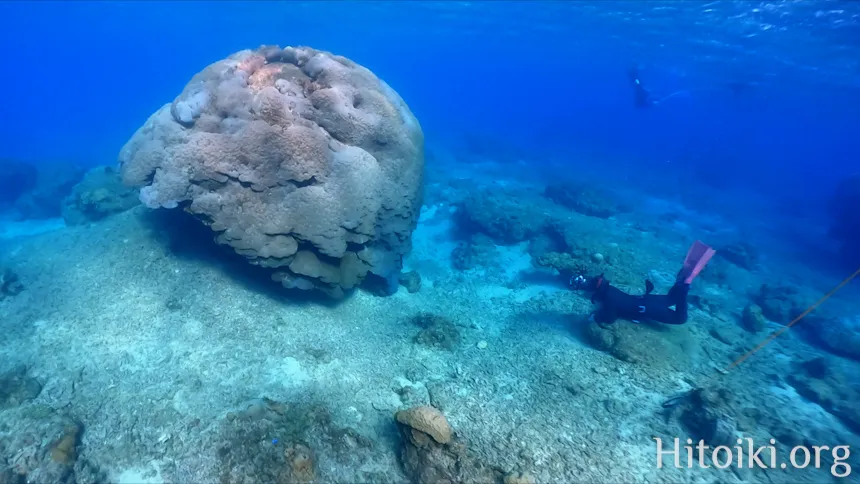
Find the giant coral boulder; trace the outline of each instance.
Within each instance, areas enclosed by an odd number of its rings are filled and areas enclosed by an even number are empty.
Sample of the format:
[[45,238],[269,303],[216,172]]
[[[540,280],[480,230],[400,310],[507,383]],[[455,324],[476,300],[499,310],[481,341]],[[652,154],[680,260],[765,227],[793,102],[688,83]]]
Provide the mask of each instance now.
[[140,198],[148,207],[181,208],[196,216],[216,233],[216,240],[246,257],[251,263],[273,269],[273,278],[289,288],[320,289],[336,298],[363,281],[371,273],[396,283],[403,256],[409,251],[421,204],[424,156],[423,134],[416,119],[396,92],[367,69],[343,57],[305,47],[298,48],[269,46],[239,52],[210,66],[194,76],[176,100],[155,112],[124,147],[119,156],[124,182],[141,187]]

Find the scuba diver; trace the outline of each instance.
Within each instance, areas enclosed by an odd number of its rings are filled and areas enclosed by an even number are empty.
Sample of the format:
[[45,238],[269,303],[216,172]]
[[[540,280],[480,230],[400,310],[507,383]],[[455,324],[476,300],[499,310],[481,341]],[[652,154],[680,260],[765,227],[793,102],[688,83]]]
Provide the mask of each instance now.
[[640,79],[638,67],[634,67],[627,73],[634,91],[634,105],[638,108],[642,108],[649,107],[657,103],[652,99],[651,94],[642,84]]
[[638,323],[644,320],[649,320],[672,325],[684,324],[688,317],[688,307],[687,296],[692,282],[715,254],[715,250],[700,241],[696,241],[691,246],[673,287],[664,295],[652,294],[654,286],[650,280],[646,280],[646,290],[644,295],[634,295],[628,294],[611,285],[602,274],[596,277],[587,277],[583,275],[572,275],[567,282],[574,289],[592,292],[591,302],[600,304],[600,308],[589,316],[589,320],[596,322],[602,326],[614,323],[619,318]]
[[699,91],[716,91],[720,92],[727,91],[731,93],[733,97],[737,97],[742,93],[754,87],[755,83],[744,81],[732,81],[725,84],[725,86],[719,86],[700,88],[679,90],[659,99],[655,99],[650,90],[644,87],[639,72],[639,67],[634,66],[628,72],[628,77],[634,92],[634,106],[637,108],[646,108],[655,106],[667,100],[677,96],[686,95]]

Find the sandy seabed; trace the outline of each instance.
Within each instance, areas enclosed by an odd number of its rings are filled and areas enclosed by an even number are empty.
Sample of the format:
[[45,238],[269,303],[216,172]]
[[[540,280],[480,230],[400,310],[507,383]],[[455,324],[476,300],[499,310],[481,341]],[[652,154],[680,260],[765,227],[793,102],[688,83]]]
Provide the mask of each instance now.
[[[440,408],[474,457],[507,473],[526,472],[540,482],[829,482],[829,465],[820,470],[657,468],[655,439],[688,438],[677,418],[661,406],[668,398],[707,382],[731,392],[738,408],[755,410],[738,433],[766,444],[779,429],[831,445],[858,443],[858,437],[822,407],[803,398],[786,381],[796,361],[822,356],[855,375],[860,364],[825,354],[788,332],[727,376],[716,372],[765,337],[747,333],[735,319],[746,295],[732,295],[703,281],[693,292],[713,295],[727,310],[723,313],[693,308],[688,325],[645,329],[675,344],[656,346],[653,362],[624,362],[588,344],[582,333],[591,305],[587,298],[559,286],[550,273],[533,268],[525,243],[498,248],[495,265],[460,272],[451,268],[453,210],[439,201],[425,208],[406,267],[422,274],[422,289],[381,298],[360,291],[338,305],[286,298],[277,285],[212,248],[199,252],[168,231],[159,214],[140,207],[95,224],[0,240],[4,264],[15,269],[26,289],[20,294],[0,300],[0,373],[6,374],[6,399],[0,398],[0,463],[16,472],[29,472],[31,481],[126,482],[261,482],[282,480],[276,466],[289,465],[298,448],[314,462],[308,479],[320,482],[408,482],[398,458],[402,442],[392,417],[397,410],[425,403]],[[642,278],[651,270],[673,273],[688,241],[679,233],[670,242],[617,219],[599,220],[583,216],[583,223],[606,234],[603,243],[635,246],[641,254]],[[460,338],[453,350],[423,345],[415,340],[421,329],[410,321],[425,312],[452,320]]]

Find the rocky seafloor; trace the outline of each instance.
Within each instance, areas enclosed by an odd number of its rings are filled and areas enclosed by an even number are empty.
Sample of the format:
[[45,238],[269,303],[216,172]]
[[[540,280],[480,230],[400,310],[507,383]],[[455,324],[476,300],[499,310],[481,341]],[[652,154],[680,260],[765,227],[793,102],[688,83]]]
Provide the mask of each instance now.
[[[128,203],[123,189],[86,188],[110,171],[94,172],[66,199],[67,227],[16,232],[8,222],[0,243],[0,482],[345,482],[830,482],[828,457],[819,469],[657,468],[655,438],[704,439],[715,445],[743,437],[765,444],[772,438],[783,457],[795,445],[860,445],[859,345],[832,323],[859,312],[851,293],[837,296],[806,320],[724,375],[720,371],[785,324],[837,282],[797,263],[777,259],[720,217],[691,216],[683,206],[572,181],[550,185],[523,177],[499,178],[509,167],[456,164],[429,173],[425,205],[398,293],[384,298],[360,291],[340,303],[289,298],[279,286],[219,248],[180,215]],[[557,270],[602,271],[622,288],[641,292],[646,276],[665,291],[691,241],[697,237],[715,245],[720,254],[694,284],[690,322],[679,327],[622,322],[605,329],[588,322],[589,297],[566,289]],[[671,397],[698,388],[676,405],[663,406]]]

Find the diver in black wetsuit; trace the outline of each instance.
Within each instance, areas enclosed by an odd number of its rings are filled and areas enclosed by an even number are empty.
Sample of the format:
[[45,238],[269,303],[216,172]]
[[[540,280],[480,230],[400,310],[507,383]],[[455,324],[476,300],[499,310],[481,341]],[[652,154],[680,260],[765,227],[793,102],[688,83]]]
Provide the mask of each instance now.
[[666,295],[652,294],[654,286],[650,280],[646,280],[646,286],[644,295],[634,295],[628,294],[611,285],[602,274],[596,277],[587,277],[583,275],[563,274],[572,288],[592,292],[591,302],[600,304],[599,309],[590,315],[590,319],[602,325],[611,324],[620,318],[629,320],[637,323],[646,320],[675,325],[684,324],[688,318],[688,305],[687,298],[692,282],[705,267],[716,251],[700,241],[695,241],[690,247],[681,269],[678,273],[675,283]]
[[721,85],[691,89],[685,89],[674,92],[658,99],[655,99],[651,91],[645,88],[641,80],[638,67],[634,66],[628,72],[628,77],[634,92],[634,104],[636,108],[646,108],[655,106],[665,101],[677,96],[689,95],[695,92],[701,92],[714,91],[718,92],[727,91],[731,93],[732,97],[736,98],[753,87],[756,83],[744,81],[734,81]]
[[625,319],[638,323],[644,320],[650,320],[673,325],[684,324],[688,318],[688,307],[687,296],[691,285],[686,283],[681,275],[666,295],[653,294],[654,286],[650,280],[646,280],[646,292],[642,295],[636,295],[628,294],[613,286],[602,275],[590,278],[581,275],[570,277],[569,283],[573,289],[592,291],[591,302],[600,304],[599,309],[590,315],[590,319],[602,325],[611,324],[618,319]]
[[642,85],[639,74],[639,69],[636,67],[632,67],[628,74],[631,84],[634,90],[634,103],[637,108],[644,108],[652,106],[657,103],[653,99],[650,92]]

